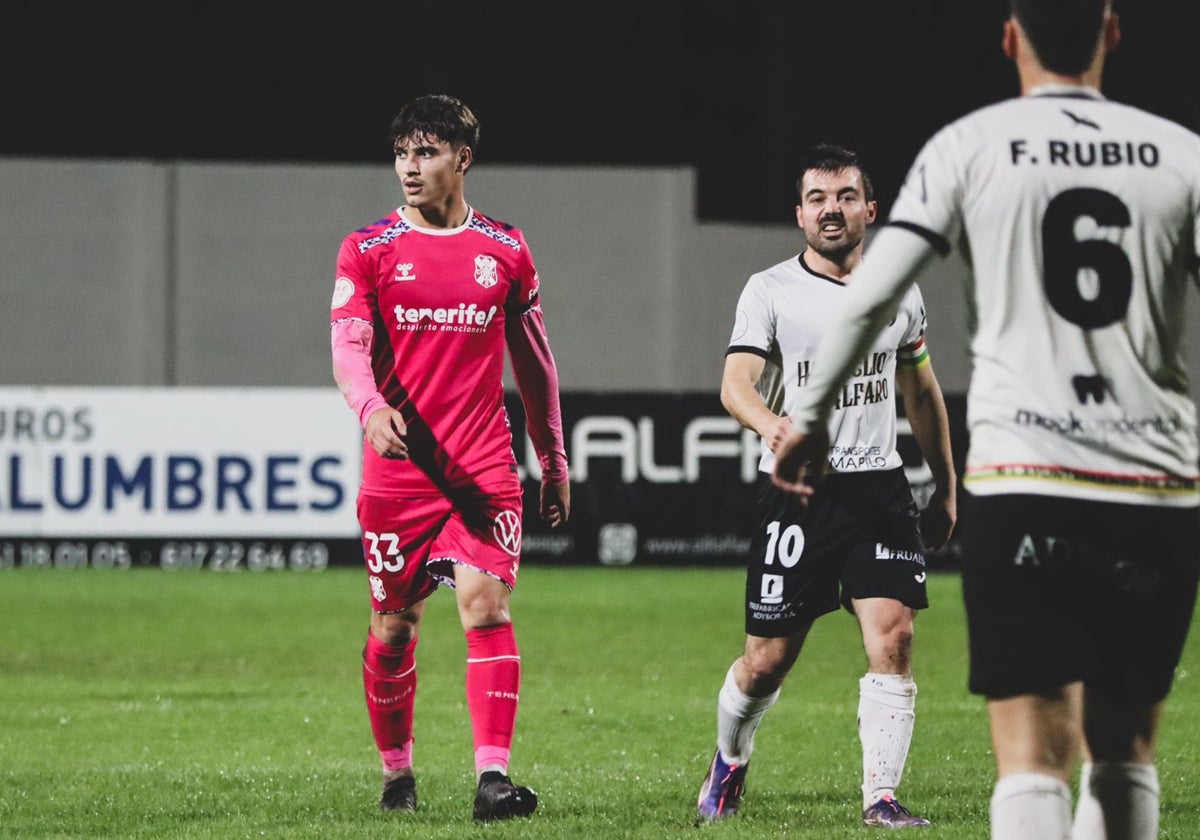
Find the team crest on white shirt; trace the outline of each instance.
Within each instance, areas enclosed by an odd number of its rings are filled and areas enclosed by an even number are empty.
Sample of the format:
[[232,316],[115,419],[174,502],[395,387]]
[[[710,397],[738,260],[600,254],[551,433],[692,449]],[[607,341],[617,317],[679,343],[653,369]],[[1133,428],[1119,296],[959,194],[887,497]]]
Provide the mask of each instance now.
[[498,276],[497,263],[494,257],[486,255],[479,255],[475,257],[475,269],[474,278],[477,283],[484,288],[490,288],[497,284],[498,280]]

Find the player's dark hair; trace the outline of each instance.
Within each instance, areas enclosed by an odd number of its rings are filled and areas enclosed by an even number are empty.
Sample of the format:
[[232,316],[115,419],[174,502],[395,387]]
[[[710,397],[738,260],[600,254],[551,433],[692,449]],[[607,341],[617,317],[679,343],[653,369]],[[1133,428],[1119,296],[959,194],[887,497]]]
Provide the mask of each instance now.
[[1087,69],[1093,58],[1111,0],[1010,0],[1011,15],[1017,20],[1026,34],[1040,63],[1046,70],[1066,76],[1079,76]]
[[455,147],[467,145],[477,152],[480,138],[480,125],[478,119],[468,106],[452,96],[441,94],[422,95],[406,104],[393,119],[388,134],[389,143],[393,149],[397,142],[407,137],[432,138],[446,142]]
[[819,144],[809,148],[802,156],[800,174],[796,181],[797,198],[803,200],[803,180],[808,171],[835,172],[848,168],[858,169],[861,176],[865,201],[874,201],[874,188],[872,182],[857,153],[844,147],[833,144]]

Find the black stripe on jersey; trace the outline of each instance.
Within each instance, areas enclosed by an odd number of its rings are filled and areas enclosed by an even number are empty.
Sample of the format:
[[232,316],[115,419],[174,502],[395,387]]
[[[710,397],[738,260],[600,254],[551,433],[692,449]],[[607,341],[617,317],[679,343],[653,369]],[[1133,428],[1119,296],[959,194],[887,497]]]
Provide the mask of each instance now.
[[945,256],[949,254],[951,250],[951,245],[944,237],[928,229],[916,224],[902,221],[895,221],[893,222],[887,222],[888,226],[894,226],[914,233],[925,239],[940,255]]
[[770,355],[769,351],[758,347],[746,345],[732,345],[727,348],[726,356],[736,353],[748,353],[768,359]]
[[523,303],[519,302],[515,305],[505,304],[505,312],[520,316],[528,312],[537,306],[540,301],[540,292],[532,300]]

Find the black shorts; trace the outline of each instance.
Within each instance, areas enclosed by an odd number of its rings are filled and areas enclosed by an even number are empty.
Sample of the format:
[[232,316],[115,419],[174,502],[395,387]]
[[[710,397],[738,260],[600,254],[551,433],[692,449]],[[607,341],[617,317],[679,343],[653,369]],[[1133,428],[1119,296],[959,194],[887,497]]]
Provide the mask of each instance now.
[[842,606],[851,609],[851,598],[883,597],[898,600],[915,610],[927,607],[925,557],[919,530],[919,513],[902,467],[891,470],[827,475],[805,507],[794,496],[777,489],[763,473],[756,502],[760,520],[751,541],[746,581],[745,629],[748,635],[775,638],[791,635],[809,626],[817,618]]
[[990,699],[1048,692],[1080,680],[1088,691],[1126,709],[1149,705],[1167,697],[1190,625],[1200,578],[1200,509],[1128,505],[1029,495],[962,496],[962,580],[968,622],[970,661],[969,689]]

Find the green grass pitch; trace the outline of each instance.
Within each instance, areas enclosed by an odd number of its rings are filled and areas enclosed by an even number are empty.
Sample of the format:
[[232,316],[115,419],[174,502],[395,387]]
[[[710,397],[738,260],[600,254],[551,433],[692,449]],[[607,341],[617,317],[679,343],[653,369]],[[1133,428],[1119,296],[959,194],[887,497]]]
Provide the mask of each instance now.
[[[541,805],[532,819],[478,826],[470,818],[473,783],[472,751],[463,691],[464,644],[449,590],[432,596],[418,652],[420,675],[415,752],[422,808],[413,815],[378,811],[379,769],[361,692],[360,655],[367,622],[367,588],[361,569],[334,569],[313,573],[13,570],[0,572],[0,836],[7,838],[417,838],[431,840],[480,837],[587,840],[591,838],[775,838],[835,840],[877,833],[860,825],[860,751],[855,726],[857,685],[865,664],[853,618],[839,613],[819,620],[778,702],[761,727],[741,814],[721,823],[695,826],[694,799],[714,746],[715,698],[728,664],[740,653],[742,572],[738,569],[525,567],[513,601],[524,679],[511,774],[540,793]],[[985,838],[993,769],[984,706],[965,689],[965,639],[957,575],[931,574],[931,608],[918,617],[914,667],[919,688],[916,732],[900,794],[906,805],[935,822],[925,838]],[[1190,644],[1167,709],[1160,746],[1163,840],[1195,838],[1200,811],[1200,684],[1200,648]]]

